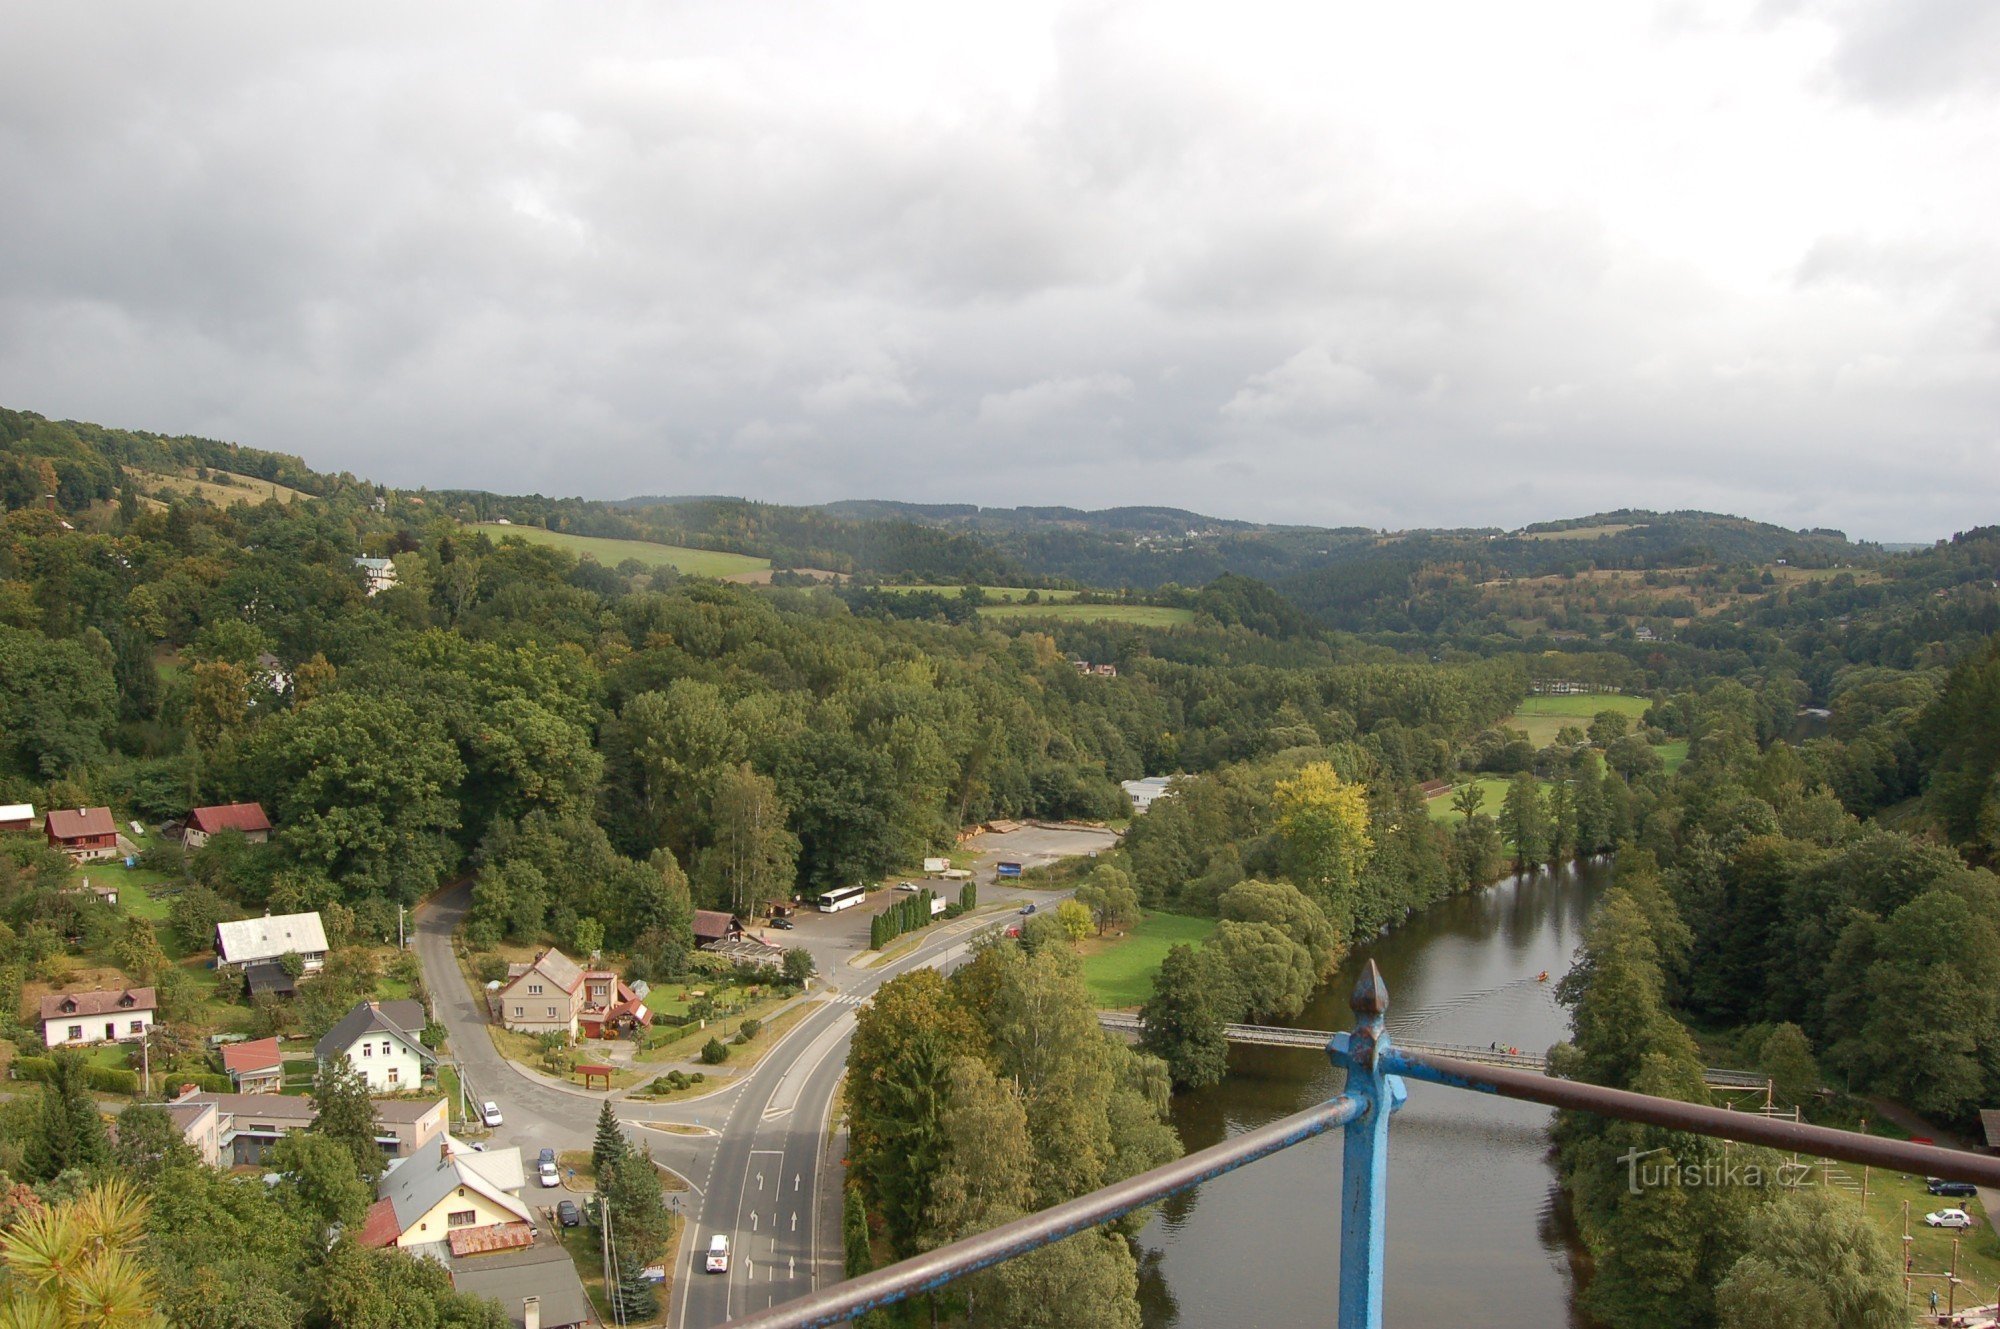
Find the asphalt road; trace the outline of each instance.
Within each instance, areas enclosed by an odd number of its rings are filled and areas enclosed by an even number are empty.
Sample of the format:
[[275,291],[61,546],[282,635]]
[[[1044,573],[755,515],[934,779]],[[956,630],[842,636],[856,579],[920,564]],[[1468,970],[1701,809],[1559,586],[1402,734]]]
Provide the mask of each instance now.
[[[965,959],[972,934],[1017,921],[1011,910],[929,928],[912,950],[881,968],[859,969],[851,963],[866,947],[869,916],[896,897],[885,891],[865,910],[802,915],[795,932],[770,934],[771,941],[810,948],[822,970],[815,987],[823,1001],[740,1081],[714,1095],[660,1107],[613,1100],[630,1136],[694,1186],[680,1200],[690,1220],[669,1323],[683,1329],[703,1329],[792,1298],[840,1278],[839,1202],[843,1164],[825,1130],[835,1088],[843,1074],[856,1011],[886,980],[919,967],[954,968]],[[530,1157],[538,1148],[586,1149],[592,1141],[603,1096],[556,1088],[525,1077],[498,1054],[484,1029],[484,1014],[462,980],[450,938],[469,906],[469,886],[445,892],[418,911],[415,942],[437,1018],[445,1025],[475,1112],[478,1100],[496,1099],[505,1117],[492,1142],[521,1146]],[[1031,866],[1114,844],[1110,834],[1026,829],[986,838],[977,870],[982,904],[1028,900],[1051,906],[1062,894],[1021,891],[992,881],[993,864],[1011,858]],[[733,1256],[726,1277],[703,1273],[706,1247],[717,1232],[729,1236]],[[667,1122],[699,1128],[697,1135],[642,1128]],[[535,1200],[549,1202],[563,1192],[543,1191]]]

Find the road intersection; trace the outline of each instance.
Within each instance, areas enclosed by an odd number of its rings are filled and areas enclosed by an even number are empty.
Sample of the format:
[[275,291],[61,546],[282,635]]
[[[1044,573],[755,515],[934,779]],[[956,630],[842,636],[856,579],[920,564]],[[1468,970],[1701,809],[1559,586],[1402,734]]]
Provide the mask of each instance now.
[[[669,1325],[701,1329],[793,1298],[841,1277],[839,1225],[843,1163],[828,1118],[859,1008],[887,980],[924,966],[950,970],[965,960],[975,935],[1018,921],[1009,907],[927,928],[910,949],[869,968],[855,966],[868,934],[866,912],[801,916],[797,930],[780,940],[812,950],[822,970],[808,1011],[745,1077],[712,1094],[661,1106],[613,1097],[613,1108],[634,1139],[693,1189],[676,1198],[691,1227],[681,1244]],[[589,1148],[604,1095],[561,1086],[516,1067],[494,1049],[483,1012],[460,972],[450,940],[469,906],[470,888],[461,884],[432,899],[417,915],[416,946],[437,1017],[444,1025],[469,1098],[499,1100],[506,1120],[493,1134],[498,1143],[569,1150]],[[982,903],[1010,905],[1025,899],[1049,905],[1066,893],[1020,892],[991,882],[992,864],[1003,858],[1042,862],[1115,844],[1110,832],[1035,829],[988,837],[979,873]],[[715,1233],[728,1234],[734,1258],[727,1276],[702,1276],[698,1256]]]

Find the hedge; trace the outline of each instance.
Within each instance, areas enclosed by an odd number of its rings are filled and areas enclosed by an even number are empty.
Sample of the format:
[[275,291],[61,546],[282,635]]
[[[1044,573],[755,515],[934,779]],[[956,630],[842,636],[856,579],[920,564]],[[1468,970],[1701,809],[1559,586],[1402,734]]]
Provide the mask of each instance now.
[[[92,1065],[86,1068],[86,1086],[93,1091],[130,1095],[137,1095],[140,1087],[139,1074],[131,1070]],[[15,1077],[22,1080],[45,1082],[53,1075],[55,1064],[53,1058],[33,1057],[17,1057],[12,1064]]]

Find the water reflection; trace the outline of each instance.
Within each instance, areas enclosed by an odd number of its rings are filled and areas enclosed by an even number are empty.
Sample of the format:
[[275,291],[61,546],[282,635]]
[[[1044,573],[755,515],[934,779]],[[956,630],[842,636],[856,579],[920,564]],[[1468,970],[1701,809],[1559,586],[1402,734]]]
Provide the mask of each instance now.
[[[1573,1311],[1568,1222],[1548,1156],[1548,1108],[1414,1083],[1391,1131],[1387,1312],[1390,1323],[1476,1323],[1496,1329],[1533,1329],[1584,1322]],[[1565,1036],[1567,1014],[1554,1002],[1554,982],[1568,969],[1588,910],[1608,883],[1608,866],[1589,864],[1448,901],[1359,950],[1296,1023],[1335,1030],[1352,1024],[1346,1001],[1361,963],[1372,956],[1382,969],[1391,995],[1391,1032],[1432,1042],[1511,1045],[1538,1052]],[[1141,1235],[1141,1306],[1148,1329],[1211,1329],[1330,1322],[1336,1300],[1340,1145],[1337,1135],[1299,1146],[1162,1205]],[[1230,1078],[1222,1086],[1176,1099],[1174,1118],[1188,1150],[1200,1149],[1338,1093],[1341,1077],[1321,1055],[1287,1049],[1233,1048]]]

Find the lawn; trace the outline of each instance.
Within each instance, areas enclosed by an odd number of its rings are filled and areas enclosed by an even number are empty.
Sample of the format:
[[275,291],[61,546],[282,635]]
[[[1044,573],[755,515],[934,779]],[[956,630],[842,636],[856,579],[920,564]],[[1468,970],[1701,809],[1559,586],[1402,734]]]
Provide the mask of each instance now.
[[1141,1006],[1151,995],[1153,978],[1169,949],[1175,944],[1201,945],[1215,928],[1217,920],[1153,912],[1120,938],[1088,939],[1081,946],[1084,977],[1095,1001],[1103,1008],[1125,1008]]
[[1662,759],[1667,773],[1672,774],[1686,759],[1689,752],[1689,742],[1685,738],[1659,745],[1655,750]]
[[1602,536],[1610,536],[1636,529],[1644,529],[1642,524],[1602,524],[1602,525],[1530,532],[1524,532],[1519,538],[1542,541],[1561,541],[1595,539]]
[[1049,605],[1004,604],[983,606],[979,611],[982,617],[1001,619],[1023,619],[1042,618],[1069,621],[1104,621],[1146,627],[1171,627],[1193,623],[1195,612],[1187,609],[1149,605],[1066,603]]
[[[964,590],[964,586],[946,585],[885,585],[876,589],[893,593],[933,592],[941,595],[956,596]],[[987,600],[1012,604],[1022,601],[1030,593],[1029,588],[1014,587],[982,586],[981,590]],[[1041,589],[1038,600],[1043,603],[1058,603],[1074,599],[1078,592],[1070,590],[1057,590]]]
[[1566,725],[1587,729],[1591,720],[1601,711],[1612,710],[1631,717],[1635,722],[1652,705],[1649,698],[1600,693],[1557,696],[1533,696],[1524,700],[1513,715],[1502,723],[1526,731],[1533,746],[1541,748],[1554,741],[1559,730]]
[[[1485,793],[1485,800],[1479,810],[1484,815],[1497,819],[1512,777],[1496,776],[1481,776],[1472,782]],[[1428,800],[1426,807],[1431,820],[1447,825],[1455,825],[1464,819],[1452,806],[1456,790]]]
[[473,527],[496,539],[515,535],[530,543],[549,545],[579,556],[587,555],[606,567],[615,567],[629,558],[650,568],[671,567],[684,574],[720,578],[770,572],[771,562],[765,558],[668,545],[649,541],[574,535],[533,526],[474,522]]
[[306,496],[299,491],[275,482],[228,472],[212,471],[212,475],[226,477],[226,482],[205,482],[188,475],[136,470],[134,476],[147,485],[185,495],[198,496],[212,504],[224,507],[242,503],[259,504],[271,498],[287,503]]

